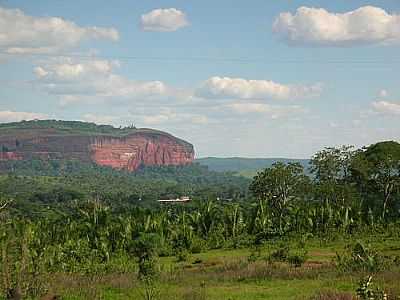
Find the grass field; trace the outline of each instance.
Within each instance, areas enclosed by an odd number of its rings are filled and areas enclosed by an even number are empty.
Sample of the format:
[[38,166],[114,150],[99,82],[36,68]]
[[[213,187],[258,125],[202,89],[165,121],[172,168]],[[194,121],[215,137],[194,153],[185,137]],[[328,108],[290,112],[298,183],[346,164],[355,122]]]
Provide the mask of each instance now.
[[[270,262],[265,258],[282,243],[290,244],[292,249],[297,247],[298,241],[290,241],[270,242],[258,250],[256,257],[250,260],[249,257],[254,257],[254,251],[247,249],[221,250],[212,250],[202,253],[190,255],[185,262],[179,262],[173,257],[160,258],[161,275],[156,284],[147,288],[137,280],[135,272],[110,272],[104,275],[99,274],[90,276],[74,274],[52,274],[50,281],[54,293],[61,295],[63,299],[73,300],[88,299],[194,299],[226,300],[289,299],[350,299],[354,296],[360,280],[370,274],[363,272],[340,272],[335,265],[334,259],[337,252],[346,252],[346,245],[357,240],[357,237],[350,237],[328,242],[322,242],[318,240],[311,240],[306,242],[307,260],[301,267],[295,267],[283,262]],[[374,286],[379,286],[391,295],[400,295],[400,268],[398,264],[394,264],[373,275]],[[380,235],[373,237],[366,237],[359,239],[384,256],[393,258],[400,257],[400,238]],[[153,298],[145,298],[146,291],[154,292],[157,296]],[[388,299],[400,299],[393,296]]]

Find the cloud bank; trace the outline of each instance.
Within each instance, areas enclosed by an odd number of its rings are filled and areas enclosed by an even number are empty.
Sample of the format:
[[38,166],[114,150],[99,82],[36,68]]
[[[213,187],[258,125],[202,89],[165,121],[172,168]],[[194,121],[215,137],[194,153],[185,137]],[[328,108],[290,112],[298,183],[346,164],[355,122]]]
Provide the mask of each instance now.
[[372,103],[372,108],[377,112],[385,115],[389,115],[400,116],[400,103],[396,103],[385,101],[376,101]]
[[8,9],[0,7],[0,47],[5,49],[5,51],[11,54],[34,54],[53,53],[77,46],[81,41],[88,40],[105,39],[115,41],[119,39],[119,34],[117,30],[113,28],[94,27],[80,27],[73,22],[56,17],[36,17],[27,15],[22,11],[18,9]]
[[352,11],[341,13],[333,13],[321,8],[316,8],[302,7],[298,8],[295,14],[288,12],[281,13],[276,19],[273,25],[273,31],[282,39],[291,45],[310,46],[334,46],[338,47],[347,46],[356,46],[378,44],[391,44],[400,42],[400,15],[390,14],[381,8],[372,6],[365,6]]
[[120,66],[119,61],[99,60],[94,60],[77,62],[72,58],[63,58],[50,61],[33,69],[36,76],[35,84],[43,91],[49,94],[61,96],[61,104],[68,104],[94,98],[103,99],[111,98],[129,101],[130,100],[139,100],[144,101],[150,99],[157,99],[169,97],[173,92],[171,88],[161,81],[137,81],[128,79],[115,73],[115,69]]
[[201,87],[196,90],[196,96],[211,99],[271,99],[269,98],[282,100],[314,97],[320,95],[322,89],[321,85],[316,84],[311,86],[299,85],[286,85],[266,80],[249,80],[240,78],[220,77],[212,77],[204,82]]

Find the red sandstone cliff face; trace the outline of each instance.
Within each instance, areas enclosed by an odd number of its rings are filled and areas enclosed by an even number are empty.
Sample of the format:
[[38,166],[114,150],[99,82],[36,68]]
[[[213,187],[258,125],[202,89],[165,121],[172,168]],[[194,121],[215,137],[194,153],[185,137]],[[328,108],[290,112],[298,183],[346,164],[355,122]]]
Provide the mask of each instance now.
[[194,151],[183,145],[168,137],[160,136],[156,138],[148,137],[144,135],[134,135],[123,138],[114,138],[110,139],[96,138],[90,146],[91,150],[91,157],[93,161],[100,165],[107,166],[118,169],[126,169],[130,171],[134,171],[142,165],[149,166],[160,165],[182,165],[191,163],[194,158]]
[[22,160],[23,158],[19,153],[13,152],[0,152],[0,160]]
[[162,132],[147,130],[143,131],[139,130],[137,133],[133,133],[123,137],[116,137],[101,135],[95,136],[59,135],[53,132],[47,131],[32,133],[32,131],[24,132],[17,136],[13,135],[0,135],[0,146],[8,150],[6,151],[0,151],[0,160],[58,159],[73,159],[88,162],[92,161],[99,165],[112,167],[118,169],[125,169],[131,171],[137,170],[140,166],[169,165],[183,165],[191,163],[194,158],[194,151],[192,145],[184,141]]

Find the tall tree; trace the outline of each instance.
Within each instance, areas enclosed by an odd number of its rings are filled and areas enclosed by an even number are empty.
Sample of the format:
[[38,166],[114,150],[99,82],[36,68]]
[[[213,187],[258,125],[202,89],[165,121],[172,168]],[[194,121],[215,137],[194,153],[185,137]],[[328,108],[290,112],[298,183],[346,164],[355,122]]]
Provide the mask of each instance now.
[[279,224],[279,230],[282,235],[283,231],[283,219],[285,211],[291,201],[300,195],[300,192],[308,182],[308,177],[304,175],[303,168],[299,163],[291,163],[285,164],[281,162],[278,162],[273,164],[271,168],[267,168],[263,171],[258,173],[254,178],[250,186],[250,189],[255,196],[260,200],[266,200],[276,216],[277,216]]
[[376,192],[381,195],[378,199],[380,199],[381,215],[382,219],[385,219],[389,208],[396,196],[396,192],[398,192],[400,187],[400,144],[393,141],[386,141],[384,142],[376,143],[360,151],[355,158],[352,167],[352,172],[354,177],[367,193]]

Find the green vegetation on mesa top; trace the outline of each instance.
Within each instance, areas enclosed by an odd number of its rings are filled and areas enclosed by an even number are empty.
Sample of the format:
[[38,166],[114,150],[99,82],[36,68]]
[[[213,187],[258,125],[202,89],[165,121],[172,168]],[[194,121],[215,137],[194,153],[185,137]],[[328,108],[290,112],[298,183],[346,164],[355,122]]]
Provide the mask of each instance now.
[[125,127],[119,127],[117,128],[111,125],[98,125],[94,123],[78,121],[50,120],[32,120],[28,121],[25,121],[0,124],[0,134],[17,134],[21,131],[32,130],[52,130],[54,133],[62,135],[103,135],[121,137],[135,133],[140,133],[162,135],[169,136],[185,143],[185,141],[178,139],[167,133],[162,131],[146,128],[137,128],[133,125]]
[[309,159],[298,159],[276,158],[247,158],[237,157],[225,158],[208,157],[204,158],[199,158],[194,160],[201,165],[207,166],[211,171],[224,172],[240,172],[242,175],[242,172],[246,172],[250,174],[255,175],[256,171],[266,168],[271,167],[274,163],[278,162],[287,163],[291,162],[296,163],[300,163],[306,170],[309,166]]

